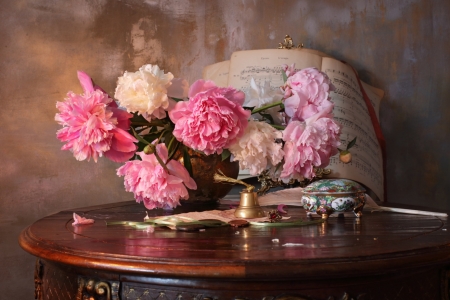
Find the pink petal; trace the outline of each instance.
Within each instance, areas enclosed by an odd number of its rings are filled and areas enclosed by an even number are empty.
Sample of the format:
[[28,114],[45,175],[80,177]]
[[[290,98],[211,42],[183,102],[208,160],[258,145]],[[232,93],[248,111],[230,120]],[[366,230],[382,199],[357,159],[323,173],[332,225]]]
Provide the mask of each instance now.
[[163,162],[167,162],[168,158],[168,150],[165,145],[166,144],[158,144],[157,143],[156,148],[157,153],[159,156],[163,161]]
[[94,90],[93,83],[91,77],[86,73],[82,71],[77,71],[77,75],[84,92],[85,93],[92,93]]
[[[128,130],[130,126],[131,121],[130,120],[133,116],[133,115],[124,110],[120,109],[117,108],[117,104],[113,101],[111,101],[111,102],[108,106],[111,111],[113,112],[113,116],[117,119],[117,127],[122,129],[124,130]],[[113,103],[116,105],[114,108]]]
[[286,214],[287,212],[283,209],[285,205],[283,204],[279,204],[277,208],[277,210],[281,213]]
[[81,225],[93,224],[95,221],[93,219],[89,219],[82,217],[75,213],[73,213],[73,217],[74,221],[72,224],[72,226]]
[[113,134],[113,136],[111,144],[111,148],[112,148],[119,151],[128,152],[135,151],[137,147],[134,143],[138,143],[138,140],[131,135],[126,131],[119,128],[115,128],[109,132]]
[[135,154],[135,151],[125,152],[117,151],[113,149],[110,149],[110,150],[104,153],[105,157],[106,157],[112,161],[117,162],[125,162],[132,158]]
[[169,111],[169,116],[172,121],[172,122],[176,123],[180,119],[189,115],[190,115],[190,111],[188,109],[188,103],[187,101],[184,101],[176,103],[175,107]]
[[217,87],[216,86],[213,81],[208,80],[206,81],[202,79],[199,80],[195,81],[191,86],[189,90],[188,96],[191,97],[195,96],[197,93],[202,92],[211,88]]
[[194,180],[191,178],[189,173],[183,165],[177,161],[171,159],[167,165],[170,173],[171,174],[178,177],[182,179],[187,188],[194,190],[198,188]]

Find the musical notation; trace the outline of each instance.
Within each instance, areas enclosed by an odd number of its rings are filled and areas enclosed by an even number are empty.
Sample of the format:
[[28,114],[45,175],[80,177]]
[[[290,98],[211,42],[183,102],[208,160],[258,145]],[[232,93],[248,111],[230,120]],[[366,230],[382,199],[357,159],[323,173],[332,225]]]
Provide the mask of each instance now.
[[[371,186],[375,193],[378,195],[382,194],[383,187],[382,160],[381,150],[361,91],[357,82],[356,78],[353,74],[339,70],[328,68],[325,71],[332,81],[336,89],[330,94],[335,105],[333,113],[336,120],[342,125],[341,136],[354,137],[358,137],[355,146],[351,149],[352,155],[352,162],[348,164],[344,164],[339,160],[338,156],[331,158],[329,167],[333,172],[337,172],[340,177],[347,177],[361,182],[367,186]],[[344,146],[348,141],[344,140],[343,142]]]
[[241,70],[240,74],[241,76],[245,76],[247,74],[256,74],[260,73],[267,74],[281,74],[283,69],[282,66],[271,67],[265,66],[248,66],[243,70]]
[[277,89],[284,84],[283,79],[282,70],[281,66],[272,67],[266,66],[247,66],[238,73],[233,75],[240,83],[239,89],[245,92],[249,90],[250,84],[250,80],[253,78],[258,85],[262,85],[266,82],[270,83],[271,88]]
[[[300,69],[308,67],[315,67],[328,75],[335,88],[329,95],[335,106],[333,112],[335,117],[342,125],[341,136],[352,138],[357,137],[356,145],[351,149],[353,160],[348,164],[342,164],[337,156],[331,159],[329,167],[337,177],[346,178],[358,181],[367,186],[381,198],[383,197],[383,184],[382,171],[383,162],[380,148],[358,80],[352,68],[346,64],[329,57],[323,57],[307,51],[276,50],[269,50],[241,51],[233,54],[230,63],[228,84],[245,92],[249,91],[252,77],[257,85],[262,86],[269,82],[272,88],[276,89],[283,85],[282,65],[295,63],[295,67]],[[379,100],[373,92],[368,95],[374,105]],[[349,139],[342,143],[347,144]],[[378,111],[378,106],[374,106]],[[370,98],[374,97],[375,101]]]

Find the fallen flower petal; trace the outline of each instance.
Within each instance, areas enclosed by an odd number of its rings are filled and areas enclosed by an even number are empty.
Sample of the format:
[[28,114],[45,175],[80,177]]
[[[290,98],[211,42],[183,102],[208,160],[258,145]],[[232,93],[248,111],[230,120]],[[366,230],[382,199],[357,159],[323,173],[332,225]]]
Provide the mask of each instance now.
[[281,245],[284,247],[293,247],[300,246],[304,246],[304,244],[298,243],[288,243]]
[[284,210],[284,206],[286,205],[283,204],[279,204],[277,208],[277,210],[281,213],[285,214],[288,212]]
[[73,213],[73,217],[74,223],[73,221],[72,226],[80,225],[93,224],[95,221],[92,219],[88,219],[84,217],[82,217],[75,213]]

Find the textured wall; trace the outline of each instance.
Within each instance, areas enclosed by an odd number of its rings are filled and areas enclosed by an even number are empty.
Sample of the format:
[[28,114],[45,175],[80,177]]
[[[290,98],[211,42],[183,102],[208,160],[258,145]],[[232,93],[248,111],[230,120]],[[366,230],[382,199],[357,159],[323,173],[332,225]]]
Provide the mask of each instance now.
[[387,173],[389,201],[424,205],[450,209],[450,179],[446,172],[449,168],[450,91],[449,84],[450,49],[449,0],[390,1],[386,0],[273,1],[265,0],[216,1],[136,0],[18,0],[14,1],[0,0],[2,8],[0,13],[0,118],[2,125],[0,132],[0,255],[0,299],[31,299],[33,294],[33,258],[18,247],[17,240],[20,230],[35,220],[63,209],[132,199],[131,195],[123,191],[123,183],[114,173],[118,165],[105,160],[78,163],[69,152],[59,150],[62,145],[54,136],[58,126],[54,120],[56,102],[63,99],[68,90],[81,92],[76,76],[78,68],[87,72],[112,95],[117,77],[125,70],[134,71],[145,63],[157,64],[179,77],[187,78],[191,82],[200,77],[203,65],[230,58],[232,51],[275,47],[287,33],[308,47],[320,50],[352,64],[367,82],[385,90],[386,95],[381,106],[381,123],[387,141],[388,165]]

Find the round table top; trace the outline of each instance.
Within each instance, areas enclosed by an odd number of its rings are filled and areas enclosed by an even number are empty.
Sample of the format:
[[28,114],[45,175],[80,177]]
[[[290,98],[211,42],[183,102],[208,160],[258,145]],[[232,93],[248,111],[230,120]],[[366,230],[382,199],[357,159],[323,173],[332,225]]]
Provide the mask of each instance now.
[[[161,276],[194,276],[204,278],[302,278],[318,276],[334,276],[338,274],[374,274],[396,269],[444,263],[450,261],[450,233],[447,218],[386,212],[365,212],[361,220],[354,217],[331,217],[325,222],[311,225],[280,227],[250,226],[241,228],[227,227],[208,228],[203,231],[189,232],[172,230],[167,228],[156,228],[154,232],[122,225],[107,226],[106,222],[121,221],[142,221],[146,214],[146,207],[133,201],[64,211],[39,220],[24,230],[19,239],[20,245],[31,254],[47,260],[76,267],[91,268],[121,273],[144,274],[157,274]],[[292,220],[309,220],[303,208],[289,206],[288,213]],[[95,224],[72,226],[73,211],[83,217],[95,219]],[[169,213],[160,209],[147,212],[151,216],[175,214],[191,210],[189,206],[184,205]],[[195,210],[212,208],[206,206]]]

